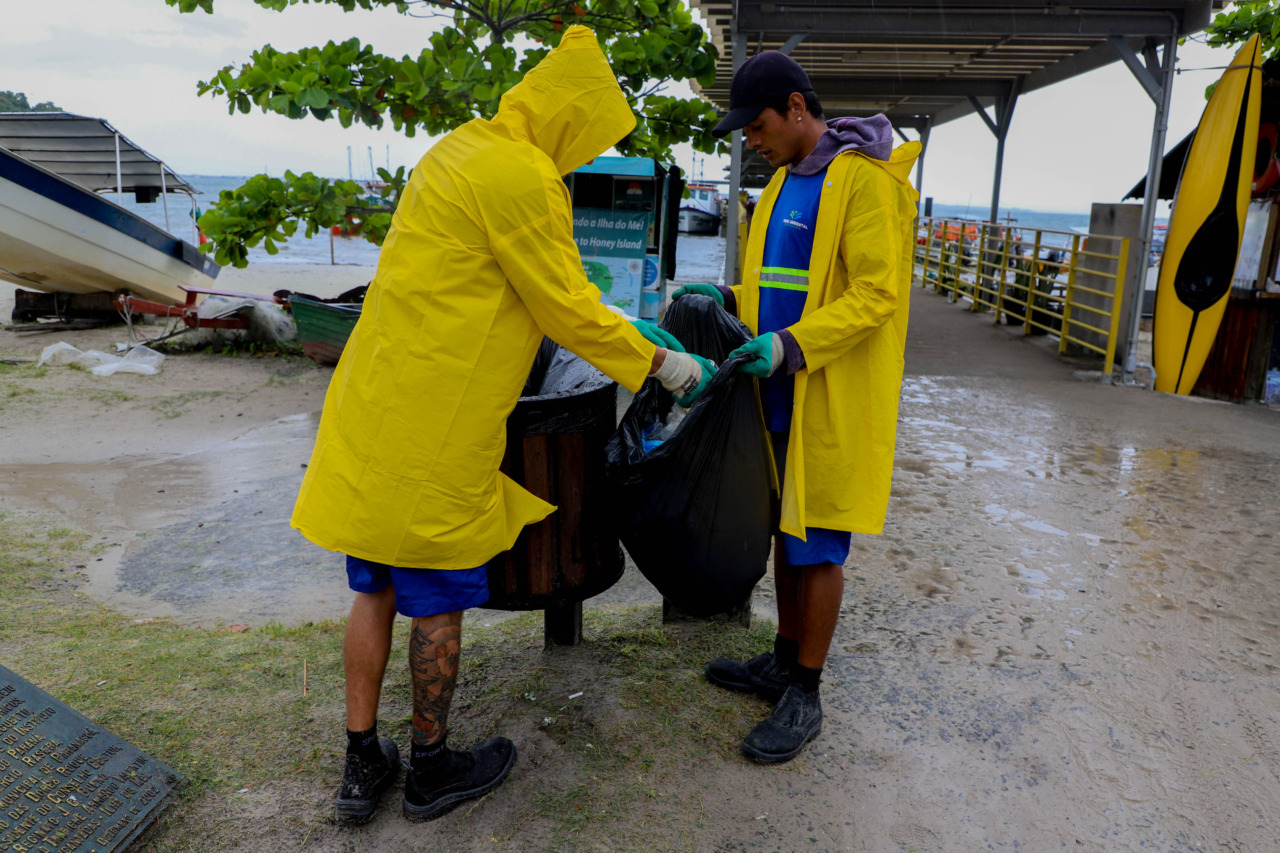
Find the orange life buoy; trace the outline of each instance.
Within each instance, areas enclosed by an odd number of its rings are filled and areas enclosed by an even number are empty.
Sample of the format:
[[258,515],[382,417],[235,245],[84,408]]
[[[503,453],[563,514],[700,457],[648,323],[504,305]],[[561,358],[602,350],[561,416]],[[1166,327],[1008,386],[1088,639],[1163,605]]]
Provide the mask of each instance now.
[[1252,195],[1257,196],[1267,193],[1280,181],[1280,163],[1277,159],[1277,147],[1280,142],[1280,127],[1273,123],[1266,123],[1259,127],[1257,151],[1252,189]]

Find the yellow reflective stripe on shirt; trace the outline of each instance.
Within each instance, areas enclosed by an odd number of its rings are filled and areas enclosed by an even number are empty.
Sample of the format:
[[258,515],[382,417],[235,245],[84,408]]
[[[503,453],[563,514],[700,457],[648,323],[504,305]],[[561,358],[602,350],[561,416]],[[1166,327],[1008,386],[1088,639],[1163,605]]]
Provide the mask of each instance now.
[[759,286],[763,288],[773,288],[807,292],[809,275],[807,270],[776,267],[763,267],[760,272]]

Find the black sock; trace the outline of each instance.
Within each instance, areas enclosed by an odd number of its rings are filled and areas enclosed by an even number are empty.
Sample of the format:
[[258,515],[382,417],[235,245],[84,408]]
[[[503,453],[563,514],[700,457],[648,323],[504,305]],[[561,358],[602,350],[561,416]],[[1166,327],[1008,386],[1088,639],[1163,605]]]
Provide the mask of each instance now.
[[797,662],[799,647],[798,641],[783,636],[779,634],[775,636],[774,654],[780,668],[787,670],[793,669]]
[[358,732],[347,730],[348,741],[347,750],[347,755],[355,755],[371,760],[380,755],[381,751],[378,741],[377,725],[376,721],[373,727],[365,731]]
[[416,741],[412,744],[410,765],[413,773],[432,772],[438,769],[448,759],[450,752],[446,746],[447,735],[439,740],[429,745],[419,745]]
[[806,693],[813,693],[818,691],[821,680],[822,668],[810,668],[797,664],[791,669],[791,684],[799,686]]

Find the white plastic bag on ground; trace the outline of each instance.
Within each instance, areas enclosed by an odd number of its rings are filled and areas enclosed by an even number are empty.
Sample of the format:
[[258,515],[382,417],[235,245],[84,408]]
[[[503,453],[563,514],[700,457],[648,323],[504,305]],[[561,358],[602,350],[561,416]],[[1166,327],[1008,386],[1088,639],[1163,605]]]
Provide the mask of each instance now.
[[165,358],[163,354],[144,346],[135,346],[122,357],[95,350],[84,352],[65,342],[60,342],[44,348],[37,366],[71,366],[86,370],[97,376],[109,376],[118,373],[132,373],[144,375],[156,375]]
[[84,354],[78,349],[64,341],[45,347],[37,365],[38,367],[46,365],[55,366],[69,365],[77,358]]

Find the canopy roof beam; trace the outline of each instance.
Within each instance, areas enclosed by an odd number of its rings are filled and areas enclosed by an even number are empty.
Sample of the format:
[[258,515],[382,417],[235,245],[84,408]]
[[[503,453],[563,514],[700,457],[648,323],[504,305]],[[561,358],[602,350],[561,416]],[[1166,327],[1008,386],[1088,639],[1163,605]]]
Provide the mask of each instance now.
[[[880,3],[833,3],[826,6],[740,2],[738,6],[737,27],[748,32],[841,34],[869,39],[880,37],[896,39],[914,36],[1050,36],[1073,37],[1145,36],[1166,37],[1185,30],[1184,21],[1158,7],[1146,12],[1133,9],[1113,10],[1104,7],[1078,10],[1062,6],[1046,8],[1044,2],[1024,4],[1024,8],[966,8],[962,10],[947,10],[942,3],[922,4],[893,8]],[[1033,6],[1041,10],[1042,14],[1031,14]]]
[[1160,103],[1162,95],[1161,71],[1158,58],[1154,57],[1154,46],[1149,43],[1143,48],[1146,65],[1125,39],[1114,35],[1108,40],[1138,81],[1143,87],[1154,102]]
[[1006,139],[1020,92],[1019,86],[1015,83],[1008,95],[997,100],[996,105],[996,115],[994,120],[987,112],[985,107],[979,99],[971,95],[969,100],[973,108],[996,138],[997,146],[989,222],[997,222],[1002,182],[1002,177]]
[[780,52],[789,56],[794,49],[805,39],[808,34],[802,32],[791,35],[788,39],[779,49]]

